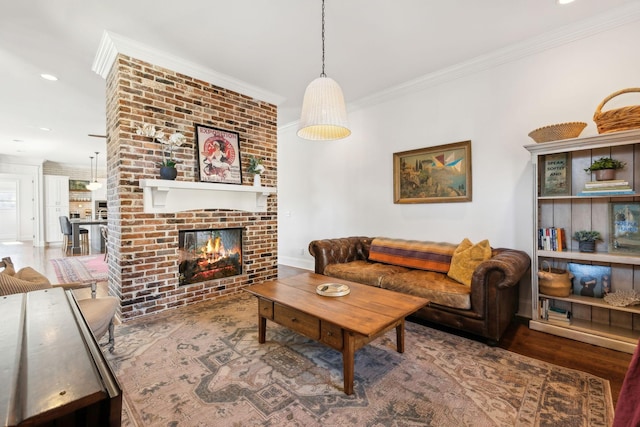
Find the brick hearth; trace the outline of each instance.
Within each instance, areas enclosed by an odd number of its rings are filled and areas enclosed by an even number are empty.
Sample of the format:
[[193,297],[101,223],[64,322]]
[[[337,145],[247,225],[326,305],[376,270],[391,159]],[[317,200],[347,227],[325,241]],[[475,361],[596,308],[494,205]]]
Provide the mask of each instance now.
[[[168,132],[179,131],[187,137],[187,144],[178,150],[178,180],[198,181],[195,124],[203,124],[239,133],[242,159],[243,185],[252,185],[252,176],[246,172],[249,154],[264,158],[266,170],[262,177],[262,186],[276,187],[277,106],[123,55],[119,54],[107,78],[107,145],[109,241],[109,290],[121,299],[121,318],[126,319],[240,292],[244,286],[277,277],[277,194],[268,196],[267,211],[258,213],[227,210],[202,210],[163,214],[144,213],[143,194],[139,184],[140,179],[158,179],[162,150],[160,144],[135,134],[135,127],[148,122]],[[244,228],[243,243],[244,273],[240,276],[183,286],[178,286],[178,230],[185,230],[229,227]]]

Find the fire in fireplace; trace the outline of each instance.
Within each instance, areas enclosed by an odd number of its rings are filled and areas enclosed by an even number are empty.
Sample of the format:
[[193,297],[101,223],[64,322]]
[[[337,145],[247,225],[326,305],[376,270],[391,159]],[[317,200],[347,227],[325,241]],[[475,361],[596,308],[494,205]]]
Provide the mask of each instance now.
[[179,231],[179,284],[184,285],[223,278],[242,274],[242,228],[228,228],[224,229],[191,230]]

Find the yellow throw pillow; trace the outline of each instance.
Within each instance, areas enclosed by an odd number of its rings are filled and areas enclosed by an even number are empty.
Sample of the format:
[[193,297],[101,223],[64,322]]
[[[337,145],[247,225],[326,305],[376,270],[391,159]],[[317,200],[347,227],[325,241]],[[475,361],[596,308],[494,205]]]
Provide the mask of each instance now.
[[474,245],[469,239],[465,238],[455,250],[452,258],[451,265],[447,276],[470,287],[473,273],[478,265],[482,262],[491,258],[492,251],[488,240],[484,240]]

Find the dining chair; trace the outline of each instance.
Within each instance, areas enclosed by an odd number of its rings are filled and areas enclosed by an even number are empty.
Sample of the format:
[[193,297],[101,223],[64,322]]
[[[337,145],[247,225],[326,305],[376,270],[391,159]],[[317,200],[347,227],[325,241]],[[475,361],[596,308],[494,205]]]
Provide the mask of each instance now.
[[108,226],[106,225],[100,225],[100,229],[101,235],[104,241],[105,252],[104,257],[104,261],[107,261],[108,255]]
[[[59,220],[63,237],[63,246],[65,249],[65,255],[73,245],[73,230],[72,225],[68,216],[59,216]],[[88,236],[89,230],[85,228],[79,227],[79,234],[81,250],[84,254],[89,252],[89,241]]]

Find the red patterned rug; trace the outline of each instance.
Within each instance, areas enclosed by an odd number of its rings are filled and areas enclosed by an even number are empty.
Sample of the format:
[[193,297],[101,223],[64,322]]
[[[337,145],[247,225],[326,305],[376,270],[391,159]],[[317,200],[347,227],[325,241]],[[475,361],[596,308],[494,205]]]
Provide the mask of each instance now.
[[59,283],[68,283],[75,282],[88,283],[98,281],[106,281],[108,268],[103,255],[97,255],[93,256],[85,256],[61,258],[51,260]]

